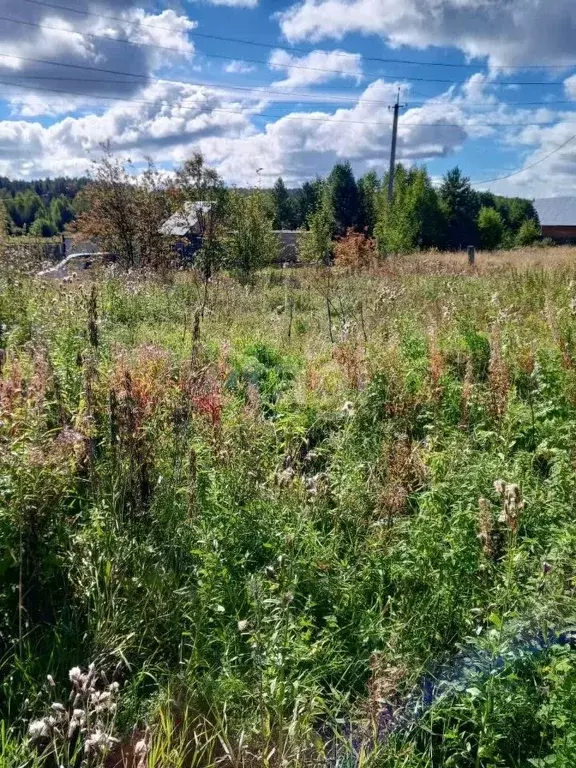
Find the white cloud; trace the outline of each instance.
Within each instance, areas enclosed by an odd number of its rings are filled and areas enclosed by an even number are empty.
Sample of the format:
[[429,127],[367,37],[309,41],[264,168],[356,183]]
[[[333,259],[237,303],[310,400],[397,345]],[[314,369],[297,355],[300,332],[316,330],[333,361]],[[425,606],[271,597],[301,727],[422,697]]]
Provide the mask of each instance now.
[[567,79],[566,79],[564,84],[566,93],[569,98],[576,100],[576,75],[575,75]]
[[254,72],[256,69],[256,67],[242,60],[234,60],[224,65],[223,70],[224,72],[232,74],[241,74]]
[[257,7],[259,0],[206,0],[209,4],[217,6],[227,6],[231,7],[253,9]]
[[492,65],[527,64],[537,62],[568,65],[574,62],[574,37],[576,29],[576,3],[570,0],[447,0],[324,0],[304,0],[279,15],[282,32],[290,41],[307,40],[316,42],[327,38],[340,39],[349,33],[376,34],[388,39],[393,46],[405,45],[420,48],[431,46],[447,46],[459,48],[471,57],[488,57]]
[[85,173],[93,157],[98,155],[102,143],[109,141],[112,151],[128,153],[136,163],[151,154],[158,163],[171,163],[185,155],[195,143],[208,136],[248,136],[253,130],[250,120],[250,105],[228,99],[212,89],[204,87],[161,82],[153,84],[144,92],[145,102],[116,104],[101,115],[92,114],[81,117],[67,117],[47,127],[38,122],[10,120],[0,121],[0,174],[18,177]]
[[[574,195],[574,180],[576,173],[576,124],[568,118],[552,126],[542,127],[532,126],[521,131],[516,140],[517,147],[524,148],[522,162],[518,162],[518,171],[527,168],[522,173],[516,173],[510,178],[489,184],[490,190],[500,194],[530,198],[567,195]],[[507,175],[496,173],[495,177]]]
[[[208,160],[215,164],[228,181],[239,184],[254,183],[256,169],[262,168],[261,176],[265,183],[270,183],[281,174],[290,185],[329,172],[335,162],[346,159],[350,160],[355,171],[361,173],[373,168],[383,173],[388,161],[391,135],[391,116],[386,106],[395,96],[398,84],[377,80],[366,89],[356,104],[350,108],[310,113],[292,113],[266,126],[264,130],[246,137],[206,138],[199,143]],[[425,109],[409,111],[401,123],[398,141],[398,159],[410,163],[448,155],[457,150],[467,138],[467,131],[460,125],[466,121],[459,107],[453,107],[449,113],[451,127],[434,128],[437,123],[446,121],[446,109],[431,105],[430,112]]]
[[268,62],[272,70],[283,69],[287,71],[288,75],[286,79],[274,83],[275,86],[286,87],[309,85],[326,82],[334,78],[354,78],[359,82],[362,77],[362,58],[360,54],[354,54],[336,50],[332,51],[326,51],[318,50],[301,57],[293,56],[284,50],[274,50]]
[[[301,181],[329,171],[335,161],[349,158],[358,172],[374,167],[383,172],[390,146],[391,118],[386,105],[394,98],[398,84],[377,80],[365,89],[357,102],[348,107],[312,112],[293,112],[260,128],[260,115],[270,103],[247,93],[239,95],[220,89],[163,82],[150,85],[142,94],[142,102],[117,103],[99,115],[91,114],[80,117],[67,117],[47,127],[38,122],[19,120],[0,121],[0,175],[22,177],[84,173],[91,158],[98,155],[101,143],[109,140],[113,151],[128,153],[136,163],[149,154],[159,163],[168,166],[183,160],[195,148],[200,148],[230,183],[253,184],[256,168],[264,167],[263,177],[272,179],[281,174],[292,182]],[[460,105],[432,105],[407,111],[399,131],[398,158],[409,162],[444,156],[456,151],[473,131],[463,128],[466,118]],[[453,125],[449,127],[434,127],[448,119]]]
[[[391,115],[386,106],[394,100],[399,84],[409,101],[409,86],[376,79],[350,107],[328,107],[313,112],[295,111],[273,121],[265,115],[274,98],[221,88],[164,82],[152,83],[139,94],[139,100],[116,103],[97,114],[63,118],[50,125],[24,120],[0,120],[0,175],[29,178],[47,175],[82,174],[99,154],[101,142],[110,141],[112,150],[139,162],[149,155],[162,167],[169,168],[187,158],[193,149],[200,149],[228,182],[243,185],[256,183],[256,170],[263,167],[262,180],[270,183],[281,174],[290,185],[329,172],[335,162],[349,158],[357,174],[373,168],[382,174],[387,167],[391,135]],[[457,155],[467,141],[487,136],[527,163],[544,156],[576,132],[568,112],[558,113],[546,108],[534,110],[513,110],[504,103],[488,100],[478,107],[481,81],[473,75],[464,87],[452,89],[417,108],[410,108],[401,115],[398,140],[398,159],[408,164]],[[496,191],[531,196],[570,191],[576,169],[576,141],[549,160],[513,180],[492,186]],[[526,126],[527,122],[555,120],[555,126]],[[486,127],[488,121],[503,123],[503,127]],[[280,89],[280,100],[286,96]]]
[[[90,95],[130,96],[146,86],[148,78],[160,67],[193,59],[194,47],[186,34],[197,26],[196,22],[171,10],[149,15],[137,5],[137,0],[105,0],[97,5],[95,15],[70,14],[22,2],[15,13],[13,0],[0,0],[0,15],[20,19],[28,24],[5,22],[0,26],[0,79],[20,85],[12,90],[14,102],[24,101],[23,115],[37,113],[41,101],[69,106],[90,103]],[[80,0],[76,7],[93,10],[90,0]],[[83,94],[80,98],[61,93],[54,93],[49,90]],[[123,72],[135,73],[136,78],[117,74]],[[116,39],[129,40],[131,44],[117,42]],[[89,71],[85,67],[112,72]],[[178,49],[174,51],[154,46],[163,46]],[[86,35],[99,35],[103,37],[90,37]],[[59,62],[53,66],[50,61]]]

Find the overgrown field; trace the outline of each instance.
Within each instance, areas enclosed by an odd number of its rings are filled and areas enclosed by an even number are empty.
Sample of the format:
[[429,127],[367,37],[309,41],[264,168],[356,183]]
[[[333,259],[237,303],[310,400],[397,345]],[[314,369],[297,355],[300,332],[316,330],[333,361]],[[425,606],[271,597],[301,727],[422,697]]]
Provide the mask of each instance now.
[[136,275],[62,284],[13,276],[0,278],[0,616],[0,766],[128,766],[170,768],[225,766],[573,766],[576,759],[576,660],[571,623],[576,619],[576,273],[569,250],[543,269],[547,253],[480,259],[475,272],[451,259],[414,257],[359,276],[328,268],[271,271],[249,289],[222,275],[212,281],[202,318],[203,288],[191,273],[165,279]]

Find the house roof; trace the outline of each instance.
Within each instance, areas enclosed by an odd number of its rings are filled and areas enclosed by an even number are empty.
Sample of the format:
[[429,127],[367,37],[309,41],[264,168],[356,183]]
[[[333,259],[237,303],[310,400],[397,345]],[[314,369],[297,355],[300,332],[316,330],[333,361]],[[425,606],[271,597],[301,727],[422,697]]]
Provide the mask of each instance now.
[[213,203],[204,201],[199,201],[195,202],[187,201],[181,210],[171,216],[159,229],[160,234],[177,237],[186,235],[191,230],[198,224],[199,214],[205,213],[211,210]]
[[567,197],[545,198],[534,200],[534,206],[537,212],[541,226],[572,226],[576,227],[576,197]]

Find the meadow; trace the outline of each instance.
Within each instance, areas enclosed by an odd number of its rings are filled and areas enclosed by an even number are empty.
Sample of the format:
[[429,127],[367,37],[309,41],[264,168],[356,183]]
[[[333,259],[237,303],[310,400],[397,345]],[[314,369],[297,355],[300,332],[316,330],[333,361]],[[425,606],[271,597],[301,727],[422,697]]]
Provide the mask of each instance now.
[[359,273],[324,267],[261,271],[254,286],[242,286],[223,273],[213,278],[203,314],[204,287],[194,273],[102,275],[67,281],[43,281],[6,268],[0,276],[0,760],[2,768],[129,766],[133,768],[371,766],[395,768],[573,766],[576,752],[576,249],[534,250],[479,254],[475,269],[467,266],[464,255],[408,255]]

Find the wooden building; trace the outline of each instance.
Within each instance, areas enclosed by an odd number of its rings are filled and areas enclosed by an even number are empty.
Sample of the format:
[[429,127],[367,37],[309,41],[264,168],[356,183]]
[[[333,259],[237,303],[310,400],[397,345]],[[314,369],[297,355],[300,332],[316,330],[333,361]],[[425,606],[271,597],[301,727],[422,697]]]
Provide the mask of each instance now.
[[553,240],[558,243],[576,243],[576,196],[572,197],[564,197],[535,199],[534,206],[538,215],[542,231],[542,236]]

